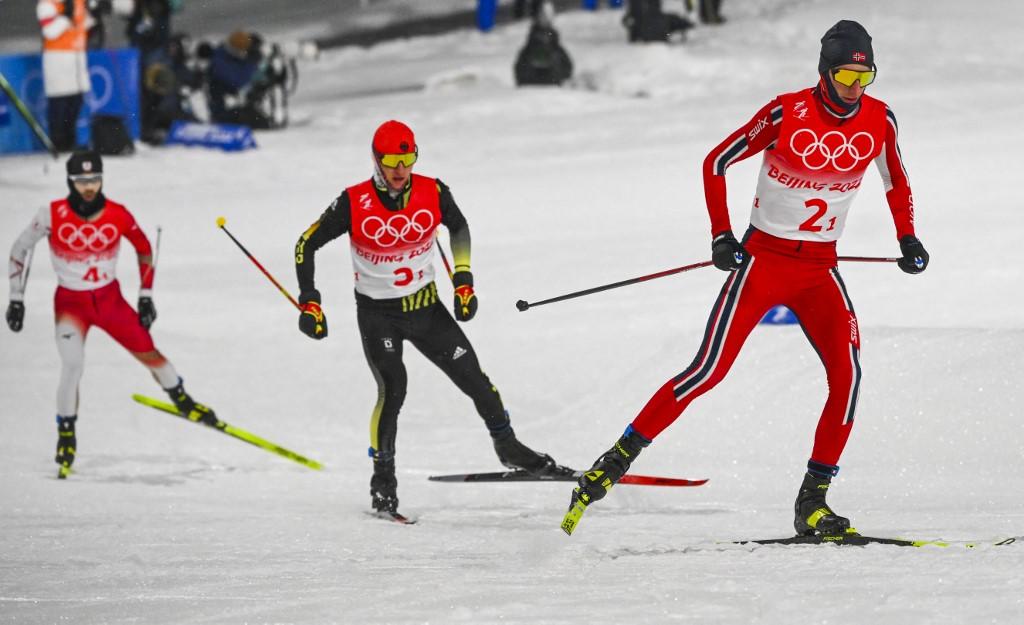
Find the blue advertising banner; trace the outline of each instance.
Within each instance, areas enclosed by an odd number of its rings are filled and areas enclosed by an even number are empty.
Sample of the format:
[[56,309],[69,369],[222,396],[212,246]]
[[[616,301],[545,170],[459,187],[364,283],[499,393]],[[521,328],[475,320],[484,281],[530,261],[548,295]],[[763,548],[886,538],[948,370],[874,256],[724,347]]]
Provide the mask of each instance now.
[[182,121],[178,120],[173,122],[166,140],[165,145],[176,145],[195,146],[220,149],[224,151],[240,151],[257,147],[252,131],[248,126],[228,124],[207,124]]
[[[93,115],[102,114],[121,117],[134,140],[140,137],[139,96],[140,85],[138,51],[132,47],[122,49],[89,51],[88,61],[92,90],[85,98],[77,126],[77,139],[79,144],[88,145],[90,137],[89,121]],[[0,55],[0,70],[40,125],[46,128],[46,98],[43,82],[41,58],[39,54]],[[16,109],[0,93],[0,153],[20,153],[46,150]],[[5,103],[9,122],[3,123]]]

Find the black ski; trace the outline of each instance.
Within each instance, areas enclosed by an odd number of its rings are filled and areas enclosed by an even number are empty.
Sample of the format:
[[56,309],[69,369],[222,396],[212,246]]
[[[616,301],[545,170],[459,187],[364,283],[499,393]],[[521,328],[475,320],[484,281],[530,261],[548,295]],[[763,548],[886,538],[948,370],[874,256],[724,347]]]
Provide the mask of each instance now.
[[[428,480],[443,482],[533,482],[537,481],[564,482],[577,482],[584,472],[560,465],[556,465],[550,472],[542,475],[535,475],[523,470],[511,470],[500,472],[488,472],[428,476]],[[698,486],[706,483],[708,479],[699,479],[695,480],[687,479],[626,474],[616,484],[624,484],[662,486]]]
[[1019,536],[996,540],[974,541],[963,543],[953,543],[937,540],[920,540],[866,536],[856,533],[851,533],[846,535],[832,536],[797,536],[781,538],[732,541],[733,544],[746,545],[750,544],[765,545],[812,545],[827,544],[861,546],[873,544],[879,544],[906,547],[921,547],[928,546],[947,547],[955,545],[970,548],[985,545],[1001,546],[1013,544],[1019,541],[1024,542],[1024,537]]

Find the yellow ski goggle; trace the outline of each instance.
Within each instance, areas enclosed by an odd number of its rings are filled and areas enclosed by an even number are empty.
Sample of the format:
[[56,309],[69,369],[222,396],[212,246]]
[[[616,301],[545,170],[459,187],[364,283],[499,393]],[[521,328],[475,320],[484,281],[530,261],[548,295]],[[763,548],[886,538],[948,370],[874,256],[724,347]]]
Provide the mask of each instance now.
[[846,69],[836,69],[832,71],[833,78],[839,83],[848,87],[859,81],[862,88],[868,86],[875,80],[876,70],[861,71]]
[[403,163],[407,167],[411,167],[417,160],[417,153],[413,152],[412,153],[396,154],[384,154],[379,157],[380,162],[384,167],[394,168]]

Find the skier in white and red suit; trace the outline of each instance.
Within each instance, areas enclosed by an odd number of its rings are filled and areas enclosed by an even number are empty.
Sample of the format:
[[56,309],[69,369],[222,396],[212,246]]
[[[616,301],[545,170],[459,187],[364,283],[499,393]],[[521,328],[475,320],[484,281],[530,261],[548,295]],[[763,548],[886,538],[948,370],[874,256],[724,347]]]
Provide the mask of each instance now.
[[[56,461],[61,467],[60,477],[66,477],[75,458],[77,444],[75,427],[78,411],[78,385],[84,370],[84,346],[87,333],[94,326],[101,328],[146,366],[180,411],[191,420],[211,425],[216,423],[215,413],[207,407],[197,403],[185,392],[182,381],[172,364],[155,348],[149,329],[157,315],[152,299],[154,269],[150,242],[125,207],[106,198],[102,192],[103,166],[100,154],[91,151],[73,153],[67,162],[69,195],[42,208],[13,244],[9,259],[10,300],[5,319],[13,332],[22,330],[25,312],[24,297],[30,252],[41,238],[47,238],[58,283],[54,299],[55,337],[62,364],[57,396],[58,439]],[[141,281],[137,313],[123,298],[115,273],[122,236],[136,248]]]
[[538,476],[563,471],[549,455],[536,452],[518,440],[498,391],[481,368],[475,350],[446,308],[439,303],[434,276],[438,227],[443,224],[449,231],[454,265],[455,318],[464,323],[474,317],[478,305],[470,263],[470,233],[468,224],[448,187],[438,179],[411,173],[418,158],[418,147],[412,130],[400,121],[390,120],[379,126],[372,139],[373,177],[345,189],[296,242],[295,257],[301,308],[299,329],[317,341],[327,336],[327,325],[315,279],[315,252],[324,245],[348,232],[352,260],[357,318],[364,353],[378,388],[378,400],[371,415],[369,452],[374,467],[371,482],[371,506],[381,513],[395,513],[398,505],[395,454],[398,414],[406,397],[407,377],[402,355],[405,340],[441,369],[472,402],[487,427],[500,463]]
[[[886,104],[863,93],[876,75],[870,36],[860,24],[843,19],[822,37],[818,83],[815,87],[778,96],[710,152],[703,165],[706,200],[712,226],[712,253],[715,266],[730,273],[712,310],[703,341],[692,364],[657,390],[616,444],[598,460],[573,493],[572,507],[599,499],[626,472],[633,458],[697,398],[723,380],[749,333],[771,307],[782,304],[792,309],[825,367],[829,393],[817,427],[810,459],[795,505],[795,528],[799,534],[837,535],[849,529],[849,520],[833,512],[824,498],[853,425],[861,375],[859,360],[860,336],[853,306],[837,267],[836,245],[867,167],[874,162],[882,177],[902,256],[897,265],[913,275],[925,270],[929,256],[915,234],[912,195],[898,145],[896,118]],[[741,244],[732,233],[726,199],[725,173],[728,166],[763,151],[764,156],[751,213],[750,226]]]

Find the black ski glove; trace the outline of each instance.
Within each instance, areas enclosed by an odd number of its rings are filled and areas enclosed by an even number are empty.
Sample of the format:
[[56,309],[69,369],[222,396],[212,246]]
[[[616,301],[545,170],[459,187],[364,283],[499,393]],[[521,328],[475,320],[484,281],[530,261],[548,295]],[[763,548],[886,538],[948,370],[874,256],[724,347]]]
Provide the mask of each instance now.
[[314,289],[310,291],[305,291],[301,293],[299,298],[301,311],[299,321],[299,330],[311,338],[318,340],[325,338],[328,334],[328,330],[326,318],[320,306],[321,297],[318,291]]
[[916,236],[910,235],[906,235],[900,239],[900,249],[903,256],[897,263],[900,269],[909,274],[919,274],[925,270],[929,261],[929,255],[920,241]]
[[151,298],[147,296],[140,296],[138,302],[138,314],[141,325],[148,330],[157,318],[157,313],[155,307]]
[[13,332],[19,332],[22,328],[25,309],[23,302],[17,301],[11,301],[6,312],[6,320],[9,327]]
[[477,299],[473,289],[473,274],[469,271],[458,271],[452,276],[452,281],[455,288],[454,314],[456,319],[464,322],[473,318],[476,313],[478,306]]
[[714,236],[712,243],[712,260],[716,268],[725,271],[733,271],[741,267],[746,260],[748,255],[745,249],[736,239],[731,231],[726,231]]

